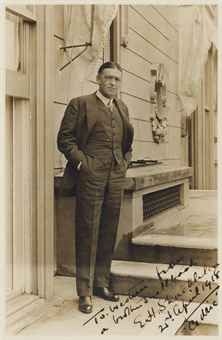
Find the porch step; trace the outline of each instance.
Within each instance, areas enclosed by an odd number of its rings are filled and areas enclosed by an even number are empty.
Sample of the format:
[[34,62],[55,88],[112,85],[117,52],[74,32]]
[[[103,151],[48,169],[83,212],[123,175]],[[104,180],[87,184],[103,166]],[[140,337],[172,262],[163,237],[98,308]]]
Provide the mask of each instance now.
[[172,229],[169,234],[163,233],[155,233],[151,231],[149,234],[144,234],[131,238],[130,257],[134,261],[164,263],[187,264],[191,264],[199,266],[213,266],[217,264],[217,243],[215,238],[194,237],[192,236],[172,234]]
[[111,285],[116,294],[125,295],[136,295],[145,297],[160,298],[173,301],[176,300],[189,301],[195,296],[194,302],[202,302],[209,293],[210,295],[206,302],[207,303],[211,303],[217,299],[218,275],[218,268],[183,265],[171,265],[155,263],[146,263],[130,261],[113,261],[111,268]]
[[6,325],[6,331],[7,335],[17,335],[20,331],[39,319],[44,313],[47,303],[43,298],[39,298],[38,296],[26,294],[21,295],[16,297],[8,302],[7,305],[6,316],[7,314]]

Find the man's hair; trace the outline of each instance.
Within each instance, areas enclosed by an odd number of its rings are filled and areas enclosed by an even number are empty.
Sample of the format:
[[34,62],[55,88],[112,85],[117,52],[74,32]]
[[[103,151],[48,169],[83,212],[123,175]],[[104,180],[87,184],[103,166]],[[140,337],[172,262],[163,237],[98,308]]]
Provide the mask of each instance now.
[[108,62],[103,63],[98,70],[98,74],[101,74],[102,73],[104,69],[109,68],[118,69],[121,73],[122,71],[122,70],[121,66],[117,63],[112,61],[108,61]]

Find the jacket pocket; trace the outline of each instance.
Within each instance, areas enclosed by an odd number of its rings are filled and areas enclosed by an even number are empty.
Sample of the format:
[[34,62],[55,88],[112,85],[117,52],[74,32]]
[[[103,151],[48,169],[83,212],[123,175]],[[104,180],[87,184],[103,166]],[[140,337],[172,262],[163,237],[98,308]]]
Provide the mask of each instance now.
[[82,170],[85,171],[83,172],[94,173],[98,170],[104,167],[104,164],[97,158],[91,155],[87,154],[85,154],[85,159],[83,163]]

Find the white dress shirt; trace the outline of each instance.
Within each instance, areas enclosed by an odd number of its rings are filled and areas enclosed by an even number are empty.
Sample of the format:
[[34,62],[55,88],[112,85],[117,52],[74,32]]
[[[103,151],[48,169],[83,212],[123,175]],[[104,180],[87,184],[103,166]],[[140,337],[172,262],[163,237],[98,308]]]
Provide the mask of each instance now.
[[104,105],[110,108],[112,107],[113,99],[114,98],[108,98],[103,95],[99,90],[96,91],[96,95],[104,104]]

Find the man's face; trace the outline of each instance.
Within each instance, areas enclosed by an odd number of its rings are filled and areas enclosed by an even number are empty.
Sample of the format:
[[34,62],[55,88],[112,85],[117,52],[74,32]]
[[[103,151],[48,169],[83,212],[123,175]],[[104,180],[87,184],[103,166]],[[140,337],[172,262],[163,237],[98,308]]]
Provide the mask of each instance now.
[[99,85],[99,89],[100,91],[105,97],[112,98],[116,97],[121,84],[121,71],[116,68],[105,68],[102,72],[101,74],[97,75],[97,82]]

